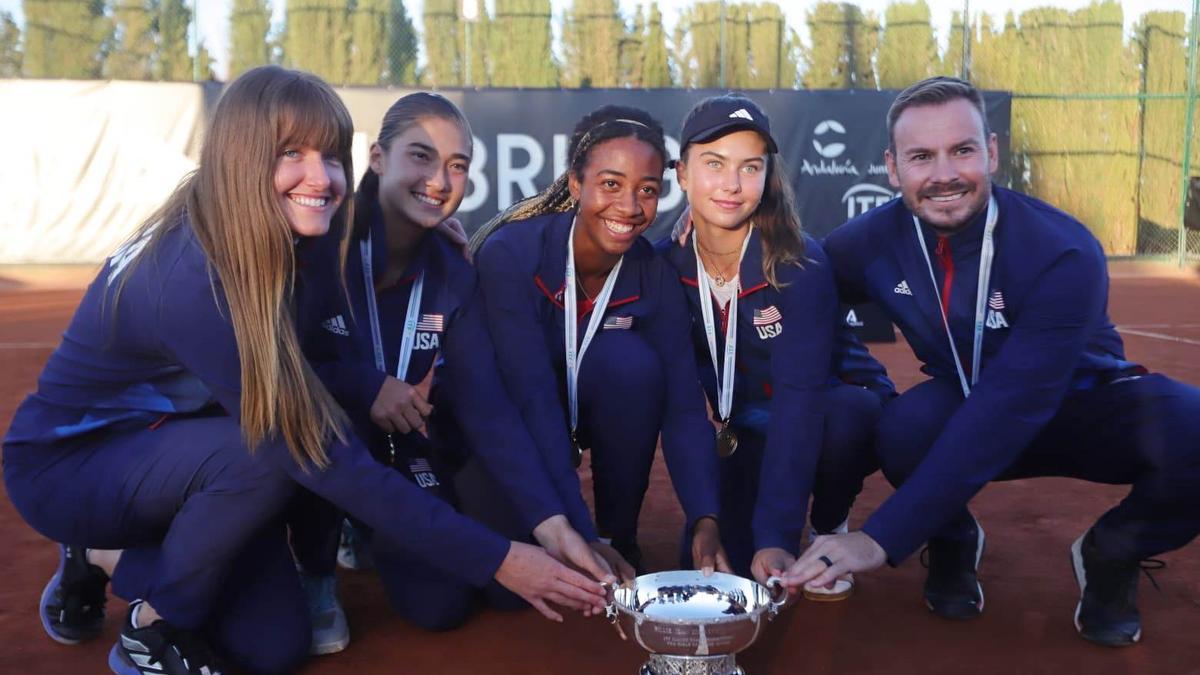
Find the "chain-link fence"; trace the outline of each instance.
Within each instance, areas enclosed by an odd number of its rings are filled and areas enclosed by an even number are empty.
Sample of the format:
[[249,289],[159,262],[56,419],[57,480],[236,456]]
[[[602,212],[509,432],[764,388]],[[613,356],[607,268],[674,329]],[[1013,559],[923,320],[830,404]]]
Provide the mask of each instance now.
[[312,71],[339,85],[453,87],[534,87],[895,89],[935,73],[962,75],[984,88],[1013,91],[1011,176],[1015,186],[1056,204],[1089,224],[1111,255],[1169,258],[1181,262],[1200,256],[1200,162],[1200,148],[1192,140],[1196,119],[1197,12],[1200,0],[1190,0],[1190,11],[1141,11],[1141,2],[1098,1],[1079,10],[1041,8],[1008,13],[1002,0],[973,13],[969,0],[949,0],[949,16],[937,16],[924,0],[909,2],[750,2],[704,1],[659,3],[610,0],[60,0],[22,0],[19,14],[0,12],[0,77],[161,80],[225,79],[261,63],[279,63]]

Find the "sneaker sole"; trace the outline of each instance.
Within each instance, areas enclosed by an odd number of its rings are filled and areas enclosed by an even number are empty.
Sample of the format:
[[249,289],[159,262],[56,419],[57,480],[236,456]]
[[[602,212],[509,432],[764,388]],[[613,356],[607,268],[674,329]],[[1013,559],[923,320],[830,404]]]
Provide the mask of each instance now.
[[141,671],[121,653],[119,643],[113,645],[108,656],[108,664],[111,671],[117,675],[143,675]]
[[1083,567],[1082,560],[1082,543],[1087,534],[1086,530],[1070,547],[1070,556],[1075,577],[1080,589],[1080,599],[1077,604],[1074,615],[1074,624],[1077,631],[1084,639],[1095,644],[1112,647],[1128,646],[1139,642],[1143,631],[1139,629],[1129,642],[1115,643],[1099,640],[1087,633],[1081,625],[1080,616],[1082,609],[1082,601],[1086,585],[1086,572]]
[[310,655],[319,656],[338,653],[346,649],[350,641],[348,634],[346,637],[327,642],[319,643],[313,642],[310,648]]
[[59,633],[54,629],[51,619],[46,609],[48,603],[52,597],[54,589],[59,585],[64,571],[66,556],[65,547],[59,545],[59,564],[54,574],[44,588],[39,601],[38,614],[45,633],[54,641],[66,645],[76,645],[97,637],[102,631],[102,625],[98,626],[91,630],[81,632],[80,637],[76,638],[67,637]]
[[[927,598],[925,602],[927,608],[937,616],[951,620],[967,620],[975,618],[984,611],[985,603],[985,597],[981,583],[977,580],[977,588],[979,595],[979,601],[976,613],[972,615],[961,616],[957,617],[938,613]],[[976,519],[977,537],[977,548],[975,564],[975,570],[977,575],[980,563],[986,547],[986,537],[983,529]]]

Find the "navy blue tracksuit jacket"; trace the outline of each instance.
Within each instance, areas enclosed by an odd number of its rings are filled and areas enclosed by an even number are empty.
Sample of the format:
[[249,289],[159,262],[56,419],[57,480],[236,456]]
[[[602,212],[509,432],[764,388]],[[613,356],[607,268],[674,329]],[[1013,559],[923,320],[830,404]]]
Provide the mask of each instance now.
[[[978,383],[950,420],[919,467],[869,519],[863,529],[882,546],[894,563],[914,552],[950,514],[964,507],[970,498],[1012,464],[1059,408],[1068,390],[1095,387],[1145,370],[1125,359],[1122,343],[1107,314],[1108,284],[1105,255],[1097,240],[1074,218],[1034,198],[994,186],[999,214],[995,234],[995,256],[988,293],[988,308]],[[870,300],[878,303],[903,333],[928,376],[959,383],[938,306],[938,297],[915,232],[911,213],[898,198],[839,227],[824,240],[843,299],[852,302]],[[949,238],[954,278],[947,316],[957,349],[970,378],[978,270],[985,216],[982,212],[974,222]],[[946,272],[937,256],[938,234],[922,224],[939,288]]]

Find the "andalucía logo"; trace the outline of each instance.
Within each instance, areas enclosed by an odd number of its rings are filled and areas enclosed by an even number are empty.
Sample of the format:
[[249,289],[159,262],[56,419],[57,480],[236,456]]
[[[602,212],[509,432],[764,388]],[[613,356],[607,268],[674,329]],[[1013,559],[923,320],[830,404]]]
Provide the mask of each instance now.
[[812,142],[815,149],[824,158],[832,159],[842,155],[846,148],[845,144],[840,142],[833,142],[823,145],[820,139],[828,133],[832,132],[841,135],[846,134],[845,129],[842,124],[835,120],[829,119],[821,122],[814,128],[814,138]]

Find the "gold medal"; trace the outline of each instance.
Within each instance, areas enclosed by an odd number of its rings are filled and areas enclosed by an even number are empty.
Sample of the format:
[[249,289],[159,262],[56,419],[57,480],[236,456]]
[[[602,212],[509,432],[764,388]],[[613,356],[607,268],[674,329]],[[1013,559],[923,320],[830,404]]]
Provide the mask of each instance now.
[[726,420],[718,432],[716,438],[716,444],[718,455],[723,458],[728,458],[734,454],[738,445],[738,439],[736,434]]

